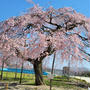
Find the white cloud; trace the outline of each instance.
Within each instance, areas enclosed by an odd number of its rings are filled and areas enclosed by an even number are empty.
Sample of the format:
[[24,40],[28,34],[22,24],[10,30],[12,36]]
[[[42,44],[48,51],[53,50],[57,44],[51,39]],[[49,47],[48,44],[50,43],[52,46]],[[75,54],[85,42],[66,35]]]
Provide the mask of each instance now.
[[25,0],[29,3],[35,4],[34,3],[32,0]]

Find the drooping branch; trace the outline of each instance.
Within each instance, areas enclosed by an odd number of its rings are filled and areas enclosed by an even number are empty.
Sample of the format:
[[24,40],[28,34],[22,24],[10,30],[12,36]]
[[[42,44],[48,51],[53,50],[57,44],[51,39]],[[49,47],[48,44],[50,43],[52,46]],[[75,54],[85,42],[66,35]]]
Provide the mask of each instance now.
[[80,48],[79,49],[80,51],[85,54],[88,58],[84,57],[81,58],[84,60],[90,62],[90,54],[84,50]]
[[77,34],[82,40],[87,41],[89,39],[85,37],[84,37],[79,34]]
[[90,62],[90,60],[88,60],[85,58],[82,59],[89,62]]
[[15,48],[16,51],[15,52],[17,56],[18,57],[24,60],[25,60],[32,61],[32,59],[30,59],[28,60],[28,59],[24,57],[24,54],[23,56],[19,49]]
[[79,48],[79,50],[86,54],[86,55],[90,56],[89,52],[88,54],[85,50]]

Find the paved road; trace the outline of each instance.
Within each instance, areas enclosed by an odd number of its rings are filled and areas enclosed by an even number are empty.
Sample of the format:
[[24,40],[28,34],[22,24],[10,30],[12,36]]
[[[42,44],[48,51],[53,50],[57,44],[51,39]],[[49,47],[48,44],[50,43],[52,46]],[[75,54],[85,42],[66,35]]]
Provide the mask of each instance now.
[[71,76],[73,77],[84,80],[89,83],[90,83],[90,77],[85,77],[75,76]]

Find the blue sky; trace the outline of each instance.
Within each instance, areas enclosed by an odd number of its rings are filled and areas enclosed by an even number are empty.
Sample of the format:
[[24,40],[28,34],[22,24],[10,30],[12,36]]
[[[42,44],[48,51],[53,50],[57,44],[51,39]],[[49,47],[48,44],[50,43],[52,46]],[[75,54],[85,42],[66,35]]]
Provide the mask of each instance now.
[[[42,6],[46,8],[50,7],[48,6],[53,6],[55,8],[70,7],[74,8],[75,10],[85,15],[85,16],[90,17],[90,0],[34,0],[35,3],[40,5],[41,6]],[[22,14],[24,12],[29,8],[33,6],[34,5],[30,4],[24,0],[0,0],[0,21],[2,21],[9,18],[13,16],[18,16]]]

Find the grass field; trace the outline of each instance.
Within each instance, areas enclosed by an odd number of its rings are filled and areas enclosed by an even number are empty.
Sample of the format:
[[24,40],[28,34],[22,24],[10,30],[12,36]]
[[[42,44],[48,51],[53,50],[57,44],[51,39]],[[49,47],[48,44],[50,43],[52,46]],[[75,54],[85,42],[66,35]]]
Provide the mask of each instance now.
[[[87,88],[89,85],[90,84],[86,82],[86,81],[74,78],[69,78],[69,81],[67,77],[63,76],[55,76],[52,82],[52,86],[58,88],[64,88],[66,90],[89,90]],[[3,75],[3,80],[0,80],[0,83],[9,83],[7,84],[13,83],[17,83],[19,86],[19,83],[20,73],[17,73],[17,77],[15,80],[15,73],[11,72],[4,72]],[[31,86],[29,85],[33,86],[31,85],[35,86],[35,80],[34,82],[35,79],[34,74],[23,74],[22,83],[21,85],[28,85]],[[47,76],[43,76],[44,80],[44,84],[45,86],[49,86],[50,85],[50,81]]]

